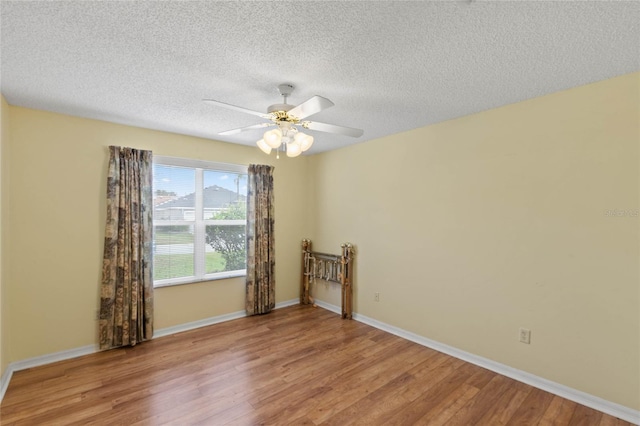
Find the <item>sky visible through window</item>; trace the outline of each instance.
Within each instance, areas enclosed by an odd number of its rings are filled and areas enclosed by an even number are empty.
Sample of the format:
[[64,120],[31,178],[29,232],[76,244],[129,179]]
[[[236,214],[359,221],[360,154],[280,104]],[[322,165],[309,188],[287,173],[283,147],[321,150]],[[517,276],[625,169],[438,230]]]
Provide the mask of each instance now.
[[[194,168],[188,168],[155,164],[153,176],[153,185],[154,191],[163,191],[172,192],[179,196],[187,195],[194,192],[195,180]],[[222,172],[206,170],[203,176],[205,188],[210,186],[217,185],[231,191],[235,192],[239,189],[240,194],[246,194],[247,188],[246,176],[241,176],[238,184],[237,179],[238,175],[230,172]]]

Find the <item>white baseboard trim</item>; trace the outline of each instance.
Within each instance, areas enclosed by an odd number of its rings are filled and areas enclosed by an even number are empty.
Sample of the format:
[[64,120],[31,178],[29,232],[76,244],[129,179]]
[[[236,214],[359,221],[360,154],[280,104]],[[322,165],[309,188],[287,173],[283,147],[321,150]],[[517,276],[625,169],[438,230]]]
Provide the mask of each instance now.
[[[178,333],[195,329],[206,326],[241,318],[246,317],[246,311],[242,310],[214,317],[207,318],[200,320],[156,330],[155,329],[153,339],[158,338]],[[291,299],[286,301],[276,303],[274,310],[300,303],[298,299]]]
[[[505,376],[594,409],[640,426],[640,411],[629,408],[563,385],[508,366],[504,364],[466,352],[456,348],[418,335],[360,314],[354,313],[353,319],[376,328],[390,333],[426,347],[430,348]],[[341,308],[323,301],[314,300],[318,306],[341,315]]]
[[13,367],[13,372],[35,367],[82,356],[94,353],[99,351],[99,345],[88,345],[81,347],[72,349],[27,359],[11,363],[10,366]]
[[[316,299],[314,299],[314,303],[318,306],[335,313],[341,316],[342,312],[341,308],[335,305]],[[354,314],[354,318],[355,320],[355,316]]]
[[11,378],[14,372],[52,363],[68,359],[79,357],[97,352],[100,348],[96,345],[89,345],[72,349],[27,359],[10,363],[2,376],[2,385],[0,389],[0,402],[1,402],[8,387]]
[[278,309],[290,306],[296,305],[300,303],[300,299],[298,298],[294,298],[296,299],[292,299],[285,301],[276,303],[275,308],[273,309]]
[[5,394],[12,376],[13,374],[13,370],[8,365],[4,372],[0,378],[0,402],[1,402]]
[[230,313],[214,317],[206,318],[201,320],[155,330],[153,335],[153,339],[160,338],[166,336],[207,326],[244,317],[246,316],[246,312],[244,310]]
[[[99,345],[88,345],[82,347],[17,361],[9,364],[0,378],[0,402],[2,401],[12,376],[14,372],[51,363],[78,357],[91,354],[99,351]],[[156,330],[154,333],[153,339],[214,324],[239,318],[246,317],[246,311],[238,311],[231,313],[222,315],[188,323]],[[291,299],[283,302],[276,303],[275,309],[278,309],[294,305],[299,303],[299,299]]]

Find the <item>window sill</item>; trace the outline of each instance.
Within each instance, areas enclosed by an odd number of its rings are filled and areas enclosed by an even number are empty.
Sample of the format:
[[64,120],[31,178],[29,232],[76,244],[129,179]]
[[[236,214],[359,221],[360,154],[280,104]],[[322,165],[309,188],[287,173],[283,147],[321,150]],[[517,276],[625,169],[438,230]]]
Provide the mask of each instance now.
[[225,279],[241,277],[246,277],[246,270],[236,270],[238,271],[219,272],[221,273],[210,274],[198,279],[194,277],[189,277],[173,279],[161,280],[154,283],[154,288],[158,288],[192,284],[200,283],[204,282],[221,280]]

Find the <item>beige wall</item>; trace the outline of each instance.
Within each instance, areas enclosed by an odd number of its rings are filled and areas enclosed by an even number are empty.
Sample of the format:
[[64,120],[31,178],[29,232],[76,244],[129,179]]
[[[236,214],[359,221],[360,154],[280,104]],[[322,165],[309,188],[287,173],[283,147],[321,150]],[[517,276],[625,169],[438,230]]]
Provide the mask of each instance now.
[[[8,280],[3,280],[6,299],[11,301],[5,315],[12,327],[6,356],[10,362],[94,344],[97,336],[95,316],[98,305],[105,216],[105,187],[109,144],[152,150],[157,155],[184,157],[239,164],[270,163],[275,165],[277,286],[276,302],[297,298],[299,282],[299,240],[304,233],[306,211],[305,194],[307,157],[295,159],[268,157],[255,148],[142,129],[11,106],[11,152],[9,224],[12,231],[10,250],[12,266]],[[156,289],[155,324],[158,329],[237,311],[244,310],[244,281],[239,278]]]
[[[636,73],[314,156],[310,164],[314,190],[313,230],[310,235],[317,251],[336,251],[342,241],[356,244],[355,312],[637,410],[640,406],[639,210],[640,74]],[[319,286],[317,297],[339,304],[336,291]],[[531,328],[531,345],[518,342],[518,327]],[[614,209],[625,216],[607,216],[606,211]],[[374,292],[380,292],[380,302],[374,302]]]
[[8,227],[6,224],[8,220],[8,215],[4,213],[7,205],[8,207],[8,180],[6,177],[9,171],[8,166],[9,150],[8,152],[9,138],[9,107],[5,100],[4,96],[0,95],[0,378],[3,375],[8,364],[6,353],[8,346],[8,331],[7,322],[4,318],[7,311],[6,307],[5,286],[7,281],[4,277],[8,274],[9,258],[8,253],[5,249],[8,243]]

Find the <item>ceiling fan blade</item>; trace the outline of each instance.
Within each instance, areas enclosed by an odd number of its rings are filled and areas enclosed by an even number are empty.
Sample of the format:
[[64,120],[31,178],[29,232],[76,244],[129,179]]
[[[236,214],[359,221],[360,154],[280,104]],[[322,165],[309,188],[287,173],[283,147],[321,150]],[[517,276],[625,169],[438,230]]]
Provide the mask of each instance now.
[[246,113],[258,116],[264,118],[269,119],[272,115],[264,113],[251,110],[241,107],[229,104],[211,99],[203,99],[203,102],[217,106],[218,106],[232,110]]
[[288,111],[288,114],[295,117],[299,119],[303,119],[314,114],[319,112],[324,109],[328,108],[334,105],[334,103],[328,99],[317,95]]
[[317,122],[306,121],[302,123],[303,127],[308,129],[313,130],[331,133],[348,136],[355,137],[359,137],[363,135],[363,130],[361,129],[352,128]]
[[241,133],[241,132],[249,130],[262,128],[270,126],[275,125],[274,123],[261,123],[253,125],[244,127],[230,130],[218,133],[220,134],[218,135],[231,135]]

